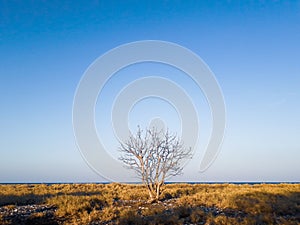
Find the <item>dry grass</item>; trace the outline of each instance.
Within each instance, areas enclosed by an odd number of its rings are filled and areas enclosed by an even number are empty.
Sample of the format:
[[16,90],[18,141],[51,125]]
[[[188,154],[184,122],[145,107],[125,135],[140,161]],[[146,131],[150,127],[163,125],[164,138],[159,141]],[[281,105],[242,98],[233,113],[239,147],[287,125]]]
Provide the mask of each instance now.
[[[56,207],[54,224],[185,224],[300,224],[300,184],[271,184],[249,185],[219,184],[167,184],[163,193],[161,202],[152,204],[147,202],[148,194],[142,185],[120,184],[59,184],[47,185],[43,184],[31,185],[0,185],[0,207],[9,207],[13,208],[19,205],[40,204],[54,205]],[[47,215],[42,212],[31,213],[29,220],[34,224],[47,224]],[[11,224],[11,220],[0,215],[0,224]]]

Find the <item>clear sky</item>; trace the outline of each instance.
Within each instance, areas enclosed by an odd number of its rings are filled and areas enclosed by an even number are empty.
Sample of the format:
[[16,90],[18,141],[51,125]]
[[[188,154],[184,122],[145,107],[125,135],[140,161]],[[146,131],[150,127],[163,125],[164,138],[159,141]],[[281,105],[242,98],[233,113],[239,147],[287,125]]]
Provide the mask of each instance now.
[[[0,182],[101,182],[106,180],[93,172],[83,160],[77,148],[72,125],[72,105],[76,88],[84,72],[93,61],[110,49],[129,42],[143,40],[161,40],[173,42],[188,48],[200,56],[213,71],[222,89],[226,105],[226,133],[220,153],[211,167],[202,174],[197,171],[199,163],[194,162],[187,166],[184,176],[177,178],[184,181],[300,181],[300,40],[300,1],[122,1],[38,1],[0,1]],[[100,97],[96,107],[96,122],[104,122],[109,108],[113,102],[112,95],[138,75],[148,70],[146,75],[156,75],[166,71],[162,66],[139,65],[134,69],[128,68],[113,77]],[[157,116],[174,118],[169,126],[176,128],[178,119],[171,106],[157,99],[150,99],[142,102],[132,110],[131,127]],[[188,91],[199,111],[203,144],[209,136],[209,113],[200,90],[196,90],[188,78],[178,76],[174,81],[182,85]],[[103,132],[98,126],[100,138],[106,140],[106,144],[112,148],[112,155],[116,153],[110,132]],[[166,72],[166,78],[174,78]]]

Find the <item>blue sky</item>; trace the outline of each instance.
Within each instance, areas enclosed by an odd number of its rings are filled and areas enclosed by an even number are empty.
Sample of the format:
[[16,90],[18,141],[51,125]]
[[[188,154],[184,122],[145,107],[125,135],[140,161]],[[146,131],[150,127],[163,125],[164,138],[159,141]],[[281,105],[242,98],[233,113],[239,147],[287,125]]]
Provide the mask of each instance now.
[[[76,146],[72,125],[72,105],[76,88],[84,72],[93,61],[107,51],[119,45],[134,41],[154,39],[173,42],[188,48],[200,56],[213,71],[222,89],[226,103],[227,117],[227,128],[221,152],[211,167],[203,173],[198,172],[196,163],[190,165],[179,180],[194,181],[299,181],[300,167],[300,100],[300,1],[125,1],[76,1],[41,1],[37,3],[33,1],[2,1],[0,3],[0,151],[0,182],[100,182],[105,180],[90,169],[83,160]],[[198,98],[200,91],[194,89],[186,77],[179,81],[186,88],[198,107],[202,119],[203,143],[209,135],[209,117],[203,96]],[[137,117],[152,108],[163,103],[152,99],[148,102],[143,102],[132,111],[133,123],[149,118],[149,116]],[[107,99],[98,102],[96,109],[96,121],[105,120],[106,113],[100,110],[113,103],[109,100],[113,90],[104,90],[102,99]],[[115,79],[107,87],[113,89],[131,80],[126,76],[121,77],[116,74]],[[148,65],[138,67],[136,71],[152,67]],[[165,105],[157,108],[163,108],[172,111],[169,106]]]

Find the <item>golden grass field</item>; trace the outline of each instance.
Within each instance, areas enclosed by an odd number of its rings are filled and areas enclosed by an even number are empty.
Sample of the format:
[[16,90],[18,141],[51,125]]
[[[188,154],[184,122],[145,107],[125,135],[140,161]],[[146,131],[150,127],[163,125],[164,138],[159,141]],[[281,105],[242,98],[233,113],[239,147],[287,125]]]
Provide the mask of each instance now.
[[[111,183],[113,184],[54,184],[50,185],[40,184],[0,185],[0,224],[121,224],[300,224],[300,184],[261,184],[251,185],[245,184],[241,185],[233,184],[166,184],[160,202],[154,203],[149,203],[147,190],[141,185]],[[29,206],[39,205],[51,208],[48,210],[39,209],[26,211]]]

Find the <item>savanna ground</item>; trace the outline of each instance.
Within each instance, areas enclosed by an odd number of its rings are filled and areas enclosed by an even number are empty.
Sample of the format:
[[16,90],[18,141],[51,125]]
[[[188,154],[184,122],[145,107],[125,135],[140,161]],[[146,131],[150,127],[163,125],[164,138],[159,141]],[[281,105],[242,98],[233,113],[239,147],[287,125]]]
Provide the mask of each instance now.
[[300,224],[300,184],[259,184],[255,185],[219,184],[169,184],[164,187],[160,202],[154,203],[149,203],[147,190],[141,185],[111,183],[113,184],[54,184],[50,185],[40,184],[0,185],[0,224],[89,224],[93,225],[102,224]]

